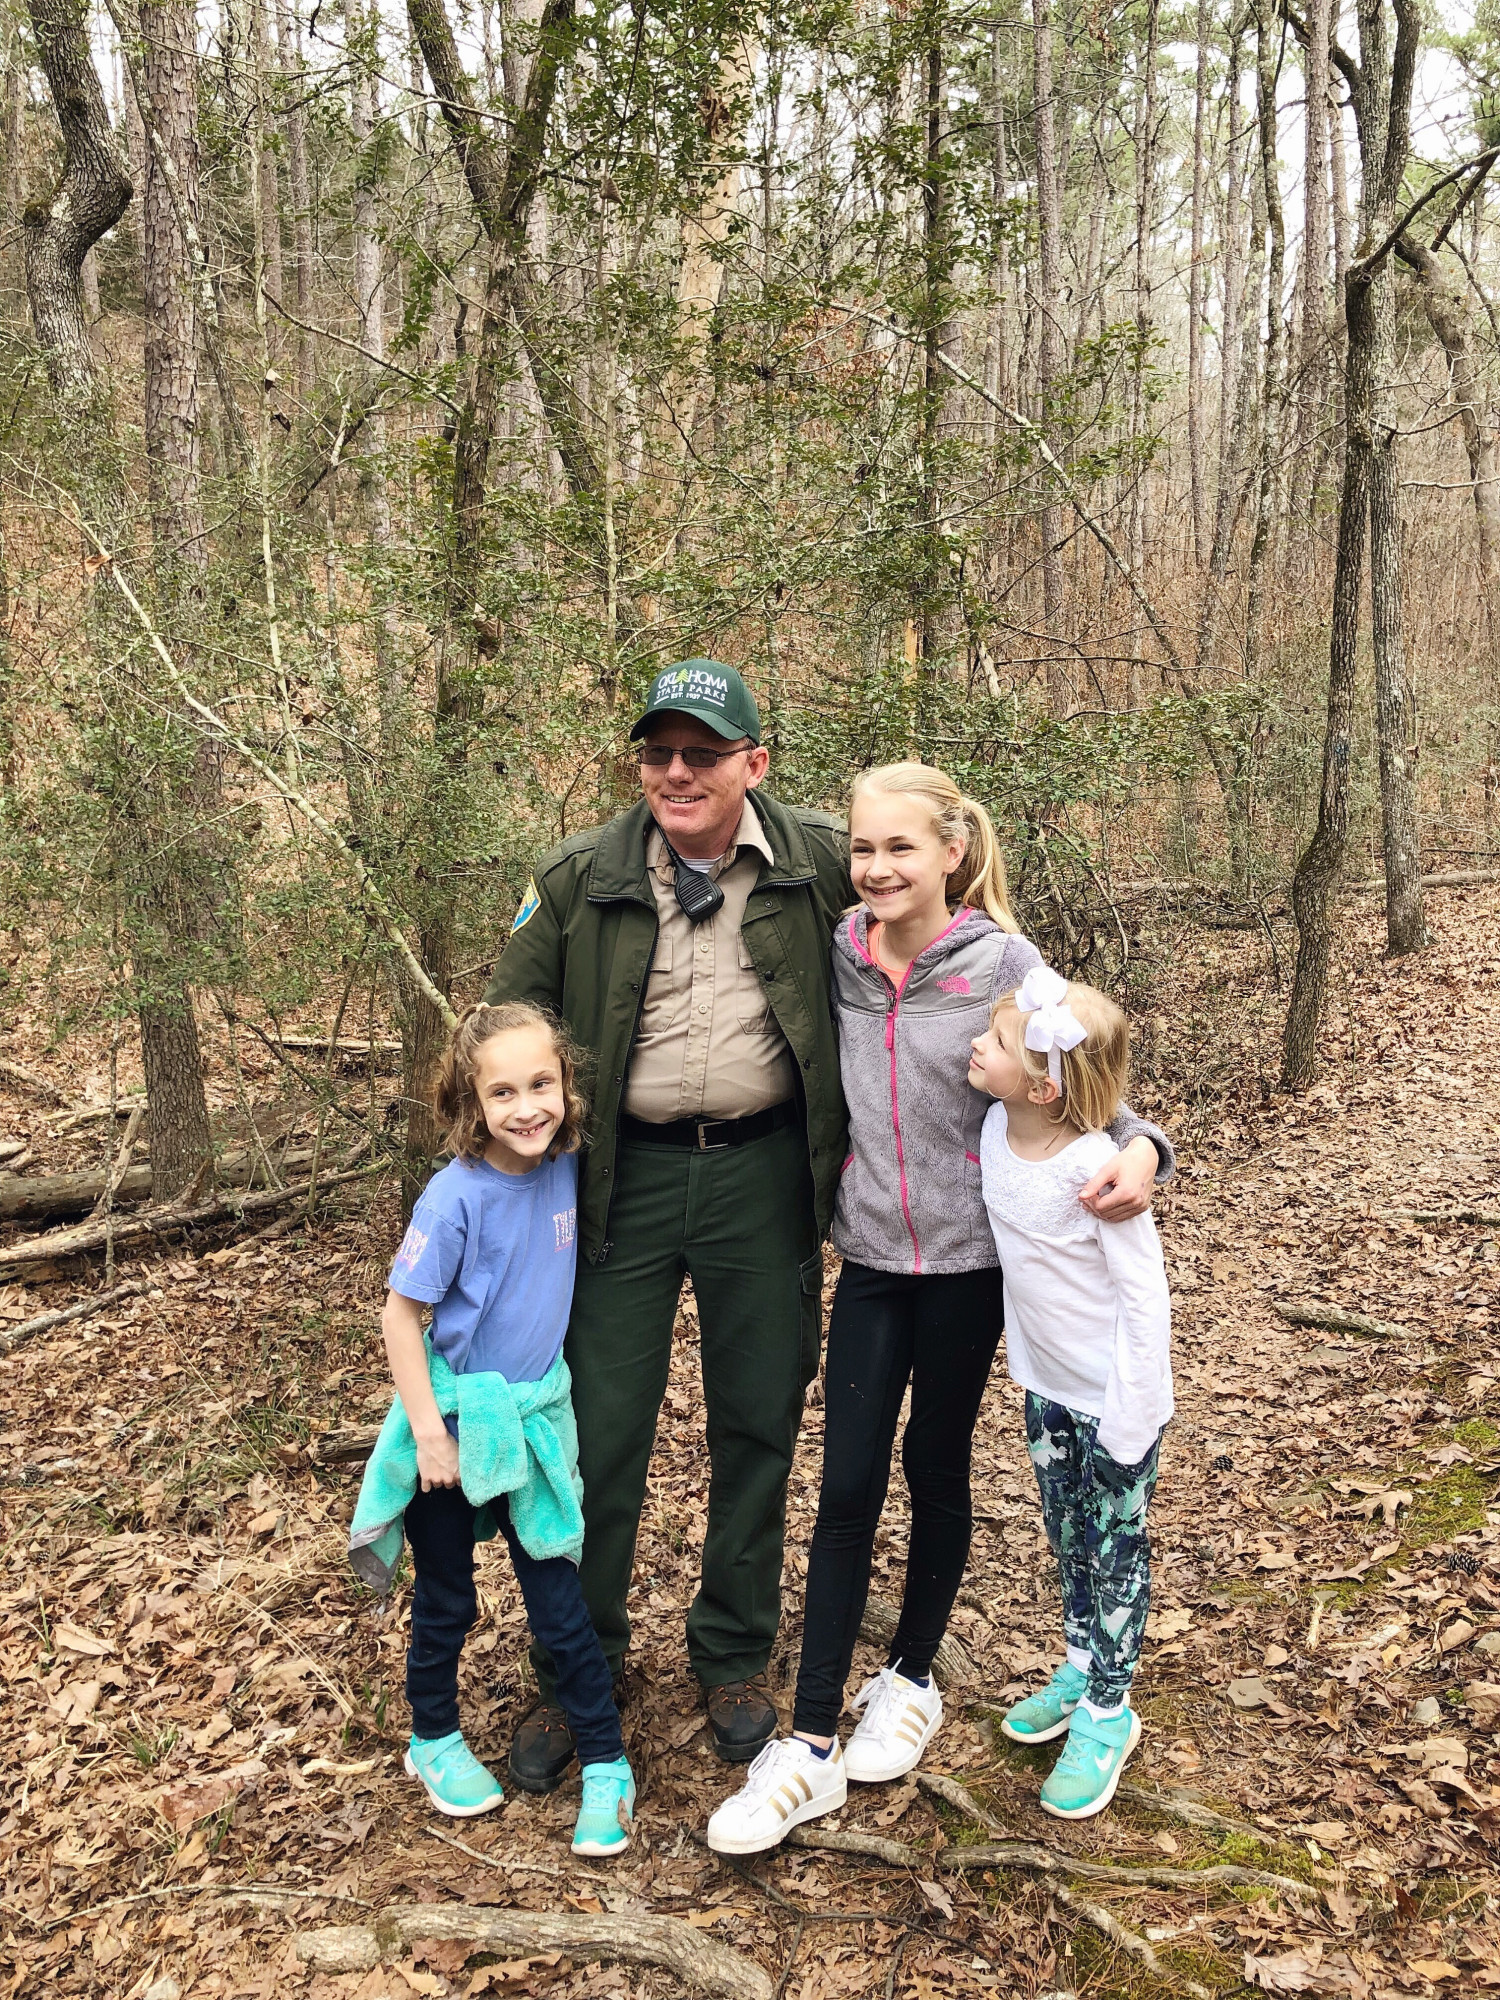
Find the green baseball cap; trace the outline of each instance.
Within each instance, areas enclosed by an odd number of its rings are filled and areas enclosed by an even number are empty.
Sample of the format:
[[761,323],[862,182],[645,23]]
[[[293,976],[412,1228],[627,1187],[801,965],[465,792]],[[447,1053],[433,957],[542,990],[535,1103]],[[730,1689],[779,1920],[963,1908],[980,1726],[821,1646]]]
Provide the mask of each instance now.
[[643,711],[631,731],[632,742],[642,737],[656,714],[678,712],[699,720],[729,741],[748,736],[757,745],[761,737],[761,723],[755,699],[738,672],[732,667],[712,659],[695,657],[664,669],[654,677]]

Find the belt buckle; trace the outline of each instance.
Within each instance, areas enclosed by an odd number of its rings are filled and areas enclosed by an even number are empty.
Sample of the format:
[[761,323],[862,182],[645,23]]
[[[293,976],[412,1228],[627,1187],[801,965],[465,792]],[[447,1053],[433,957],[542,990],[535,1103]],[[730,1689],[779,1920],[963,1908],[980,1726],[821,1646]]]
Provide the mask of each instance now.
[[709,1142],[704,1135],[710,1127],[726,1125],[733,1121],[721,1120],[697,1120],[697,1150],[703,1152],[728,1149],[731,1141]]

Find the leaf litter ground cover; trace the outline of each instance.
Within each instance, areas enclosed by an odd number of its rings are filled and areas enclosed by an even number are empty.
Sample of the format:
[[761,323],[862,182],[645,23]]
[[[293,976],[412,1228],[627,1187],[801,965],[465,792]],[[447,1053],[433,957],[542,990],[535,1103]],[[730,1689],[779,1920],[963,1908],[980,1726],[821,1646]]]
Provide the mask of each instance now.
[[[976,1442],[976,1543],[953,1630],[973,1664],[923,1770],[956,1778],[991,1824],[911,1782],[862,1790],[811,1834],[875,1836],[889,1857],[793,1847],[735,1868],[708,1854],[697,1836],[732,1779],[708,1748],[681,1644],[707,1498],[692,1302],[684,1308],[641,1538],[626,1735],[642,1788],[636,1843],[618,1866],[576,1861],[566,1847],[577,1785],[464,1825],[436,1821],[401,1771],[406,1591],[382,1605],[357,1589],[343,1557],[357,1470],[314,1463],[318,1439],[375,1422],[388,1400],[376,1318],[395,1205],[349,1206],[303,1233],[221,1255],[222,1233],[121,1264],[153,1287],[100,1319],[54,1330],[1,1360],[2,1953],[5,1994],[173,1995],[672,1994],[686,1989],[671,1970],[576,1951],[391,1940],[384,1960],[333,1973],[298,1958],[297,1935],[415,1905],[680,1919],[795,1997],[1227,1991],[1379,1996],[1500,1989],[1500,1744],[1500,1266],[1493,1223],[1411,1221],[1404,1213],[1500,1210],[1500,894],[1482,889],[1436,898],[1434,947],[1419,960],[1382,964],[1375,915],[1362,915],[1328,1027],[1326,1080],[1300,1102],[1268,1092],[1280,1014],[1263,943],[1184,929],[1145,941],[1162,974],[1137,999],[1145,1024],[1139,1104],[1183,1136],[1182,1173],[1160,1210],[1175,1292],[1177,1399],[1154,1516],[1156,1599],[1136,1700],[1147,1727],[1121,1799],[1103,1819],[1062,1827],[1036,1806],[1048,1754],[1006,1745],[993,1720],[1056,1656],[1053,1586],[1012,1388],[996,1374]],[[465,1729],[497,1766],[528,1694],[523,1611],[503,1559],[481,1556],[482,1617],[464,1659]],[[789,1699],[822,1434],[815,1391],[791,1484],[785,1622],[771,1680]],[[965,1850],[1003,1838],[1156,1880],[1052,1878],[1021,1866],[962,1866]],[[1272,1303],[1339,1307],[1398,1324],[1404,1337],[1371,1344],[1287,1324]],[[47,1148],[45,1107],[7,1084],[4,1136],[31,1139],[39,1171],[73,1163]],[[875,1591],[897,1596],[907,1520],[897,1477],[876,1555]],[[88,1289],[65,1281],[0,1291],[0,1330]],[[1172,1878],[1224,1863],[1299,1880],[1306,1893]],[[38,1033],[25,1063],[77,1094],[78,1050],[48,1053]],[[1155,1968],[1107,1933],[1110,1919],[1157,1955]]]

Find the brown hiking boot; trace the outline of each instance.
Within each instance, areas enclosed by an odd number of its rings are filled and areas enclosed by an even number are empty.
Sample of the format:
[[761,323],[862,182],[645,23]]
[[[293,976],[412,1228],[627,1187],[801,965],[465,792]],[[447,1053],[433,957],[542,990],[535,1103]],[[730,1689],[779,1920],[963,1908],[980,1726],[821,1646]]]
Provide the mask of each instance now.
[[769,1696],[766,1675],[761,1673],[750,1677],[704,1687],[704,1701],[718,1757],[731,1763],[750,1763],[777,1730],[778,1714]]
[[557,1787],[576,1753],[575,1741],[561,1706],[554,1701],[539,1699],[528,1711],[519,1725],[509,1754],[508,1769],[511,1779],[520,1789],[533,1794],[549,1793]]

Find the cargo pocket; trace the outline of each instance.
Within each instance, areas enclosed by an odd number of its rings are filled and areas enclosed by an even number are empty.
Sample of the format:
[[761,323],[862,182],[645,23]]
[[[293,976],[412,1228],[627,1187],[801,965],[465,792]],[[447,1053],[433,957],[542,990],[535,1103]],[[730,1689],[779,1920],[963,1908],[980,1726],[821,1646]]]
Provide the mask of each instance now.
[[817,1373],[821,1346],[822,1320],[823,1261],[821,1251],[817,1251],[799,1266],[800,1316],[800,1382],[804,1391]]

